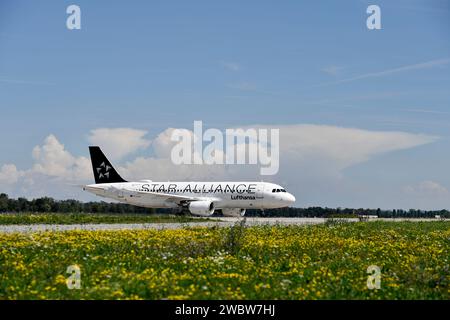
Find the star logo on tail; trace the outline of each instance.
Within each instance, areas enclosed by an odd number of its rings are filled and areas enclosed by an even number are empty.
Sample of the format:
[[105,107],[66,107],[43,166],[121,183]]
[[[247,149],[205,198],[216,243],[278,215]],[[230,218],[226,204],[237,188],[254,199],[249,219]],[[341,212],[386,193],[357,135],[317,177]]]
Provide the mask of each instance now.
[[102,163],[97,169],[96,167],[97,172],[99,175],[99,179],[104,179],[106,177],[108,179],[110,175],[110,172],[111,166],[108,165],[103,162]]

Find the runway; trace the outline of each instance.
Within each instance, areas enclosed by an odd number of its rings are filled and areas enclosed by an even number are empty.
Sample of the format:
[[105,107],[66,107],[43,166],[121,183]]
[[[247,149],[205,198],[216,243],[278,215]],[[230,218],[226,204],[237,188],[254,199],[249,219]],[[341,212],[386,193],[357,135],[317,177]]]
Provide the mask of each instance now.
[[[154,229],[158,230],[197,227],[229,227],[243,220],[242,218],[219,217],[221,218],[210,218],[211,221],[204,222],[174,223],[128,223],[106,224],[53,224],[13,225],[0,225],[0,233],[23,233],[44,232],[49,231],[54,232],[58,232],[80,230],[96,231],[107,230],[111,231],[118,230],[145,230]],[[268,225],[308,225],[324,223],[327,220],[324,218],[291,218],[275,217],[269,218],[253,217],[249,217],[244,219],[247,226]],[[400,221],[436,221],[436,219],[374,219],[377,220]],[[357,222],[359,219],[343,219],[349,222]]]
[[[231,226],[240,221],[244,218],[222,218],[210,218],[211,221],[180,223],[125,223],[103,224],[54,224],[56,225],[48,224],[18,225],[0,225],[0,232],[5,233],[10,233],[19,232],[19,233],[52,231],[55,232],[61,231],[84,230],[88,230],[92,231],[99,230],[136,230],[155,229],[159,230],[168,229],[174,229],[194,227],[226,227]],[[264,218],[253,217],[249,218],[246,218],[246,225],[250,226],[267,224],[270,225],[289,225],[291,224],[296,225],[317,224],[322,223],[326,220],[322,218]]]

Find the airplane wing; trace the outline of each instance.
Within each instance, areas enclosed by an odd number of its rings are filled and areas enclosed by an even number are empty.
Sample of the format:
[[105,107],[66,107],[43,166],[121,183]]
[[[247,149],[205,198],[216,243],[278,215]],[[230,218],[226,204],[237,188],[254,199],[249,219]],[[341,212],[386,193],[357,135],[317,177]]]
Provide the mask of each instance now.
[[173,194],[163,193],[154,192],[148,191],[150,192],[137,191],[132,192],[137,194],[144,195],[149,195],[157,197],[166,198],[167,200],[176,201],[190,201],[201,200],[198,198],[194,197],[182,196]]
[[174,203],[181,206],[184,202],[185,203],[193,201],[201,200],[200,198],[194,197],[184,196],[172,194],[165,193],[151,192],[135,191],[133,192],[142,196],[148,196],[157,197],[165,199],[165,201]]

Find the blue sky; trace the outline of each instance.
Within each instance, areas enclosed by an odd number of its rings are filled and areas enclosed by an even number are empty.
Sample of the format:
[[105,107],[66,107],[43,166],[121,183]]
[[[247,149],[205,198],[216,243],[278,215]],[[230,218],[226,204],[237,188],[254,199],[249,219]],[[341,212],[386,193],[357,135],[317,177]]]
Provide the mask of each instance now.
[[[395,131],[437,137],[432,142],[390,152],[380,152],[363,161],[339,169],[339,187],[331,192],[325,188],[330,183],[314,182],[314,176],[304,180],[318,187],[308,191],[281,177],[292,188],[299,190],[297,205],[450,208],[450,172],[447,165],[450,154],[450,8],[448,1],[198,1],[90,1],[4,1],[0,5],[0,166],[11,163],[24,172],[34,166],[32,150],[52,133],[74,157],[86,157],[90,131],[99,128],[129,128],[145,131],[149,141],[168,128],[192,128],[193,120],[203,120],[205,126],[222,128],[260,124],[281,126],[303,124],[323,125],[380,132]],[[66,29],[66,7],[71,4],[80,5],[82,30]],[[368,30],[366,8],[371,3],[381,7],[382,30]],[[137,157],[153,155],[151,148],[141,148],[117,161],[123,166]],[[16,180],[14,187],[0,185],[14,195],[36,196],[40,193],[20,186]],[[70,193],[58,194],[58,183],[49,182],[46,192],[57,197],[70,197]]]

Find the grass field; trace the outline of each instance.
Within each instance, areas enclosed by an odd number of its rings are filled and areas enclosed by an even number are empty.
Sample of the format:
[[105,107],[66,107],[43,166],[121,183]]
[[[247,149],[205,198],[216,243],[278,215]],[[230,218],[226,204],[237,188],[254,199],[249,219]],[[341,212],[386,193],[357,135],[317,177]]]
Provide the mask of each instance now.
[[25,224],[67,224],[110,223],[161,223],[168,222],[177,223],[207,221],[207,219],[194,219],[188,216],[158,215],[132,214],[94,214],[76,213],[78,214],[50,213],[46,214],[42,213],[37,214],[27,213],[8,213],[6,214],[0,214],[0,225]]
[[[0,298],[5,299],[200,299],[450,299],[450,274],[448,262],[450,251],[450,223],[445,221],[427,222],[378,222],[334,223],[311,226],[272,226],[248,227],[237,225],[231,228],[197,228],[172,230],[112,231],[86,231],[26,234],[0,234]],[[381,268],[381,288],[373,291],[367,288],[367,267],[374,264]],[[81,288],[69,290],[66,283],[68,265],[78,265],[81,272]]]

